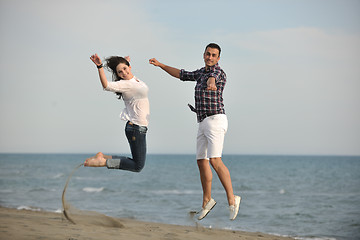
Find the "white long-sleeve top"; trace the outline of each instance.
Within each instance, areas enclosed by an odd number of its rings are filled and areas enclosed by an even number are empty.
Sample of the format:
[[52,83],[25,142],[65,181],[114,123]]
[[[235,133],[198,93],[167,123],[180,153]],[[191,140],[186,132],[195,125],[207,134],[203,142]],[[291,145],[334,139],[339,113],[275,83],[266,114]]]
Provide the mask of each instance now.
[[114,92],[118,92],[122,93],[122,97],[125,104],[125,108],[120,114],[120,118],[126,121],[130,121],[135,124],[142,126],[148,126],[149,123],[150,109],[148,97],[148,92],[149,88],[145,83],[134,76],[131,80],[122,80],[115,82],[108,82],[107,87],[103,90]]

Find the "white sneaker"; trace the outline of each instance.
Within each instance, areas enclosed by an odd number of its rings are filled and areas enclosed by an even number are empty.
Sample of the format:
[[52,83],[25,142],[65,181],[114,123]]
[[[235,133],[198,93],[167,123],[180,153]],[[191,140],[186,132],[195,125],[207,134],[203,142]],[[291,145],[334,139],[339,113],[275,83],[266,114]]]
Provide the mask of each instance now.
[[235,205],[232,205],[228,208],[230,208],[230,220],[234,220],[236,217],[239,211],[240,204],[241,200],[241,197],[239,196],[235,196]]
[[209,212],[213,209],[216,204],[216,201],[215,200],[211,198],[205,206],[200,212],[200,214],[198,218],[198,220],[201,220],[206,217]]

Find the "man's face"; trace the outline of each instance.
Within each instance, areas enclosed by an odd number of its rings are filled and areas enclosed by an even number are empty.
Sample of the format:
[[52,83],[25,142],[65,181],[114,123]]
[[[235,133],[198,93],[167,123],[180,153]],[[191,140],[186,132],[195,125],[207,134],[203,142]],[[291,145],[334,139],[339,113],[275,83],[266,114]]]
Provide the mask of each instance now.
[[211,67],[217,64],[220,59],[219,52],[219,50],[215,48],[213,48],[207,47],[204,53],[204,58],[205,66],[207,67]]

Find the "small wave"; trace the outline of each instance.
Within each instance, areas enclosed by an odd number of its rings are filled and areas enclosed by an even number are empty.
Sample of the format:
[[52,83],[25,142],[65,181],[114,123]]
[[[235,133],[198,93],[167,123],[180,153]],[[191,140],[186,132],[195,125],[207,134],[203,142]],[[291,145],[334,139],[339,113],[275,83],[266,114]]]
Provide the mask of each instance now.
[[336,238],[326,237],[296,237],[293,239],[300,240],[336,240]]
[[224,230],[233,230],[233,228],[231,227],[223,227]]
[[52,189],[40,188],[33,188],[35,189],[30,189],[29,192],[52,192],[56,191],[56,189]]
[[36,207],[26,206],[20,206],[16,209],[18,210],[22,210],[37,211],[42,211],[42,209]]
[[89,177],[74,176],[73,179],[76,180],[81,180],[79,181],[88,180],[93,180],[93,178]]
[[55,175],[51,178],[56,179],[61,178],[65,175],[62,173],[60,173]]
[[0,189],[0,193],[13,193],[14,191],[15,190],[7,189]]
[[95,192],[102,192],[104,189],[104,187],[98,188],[86,187],[82,189],[84,192],[92,193]]

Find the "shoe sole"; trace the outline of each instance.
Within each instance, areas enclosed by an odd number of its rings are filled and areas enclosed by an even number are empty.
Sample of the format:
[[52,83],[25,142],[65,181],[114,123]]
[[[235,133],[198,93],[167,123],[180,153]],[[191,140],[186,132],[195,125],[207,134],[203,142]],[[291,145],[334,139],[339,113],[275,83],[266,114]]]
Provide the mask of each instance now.
[[216,205],[218,203],[214,202],[216,203],[212,206],[212,208],[204,215],[205,216],[200,219],[198,217],[198,220],[201,220],[205,218]]

